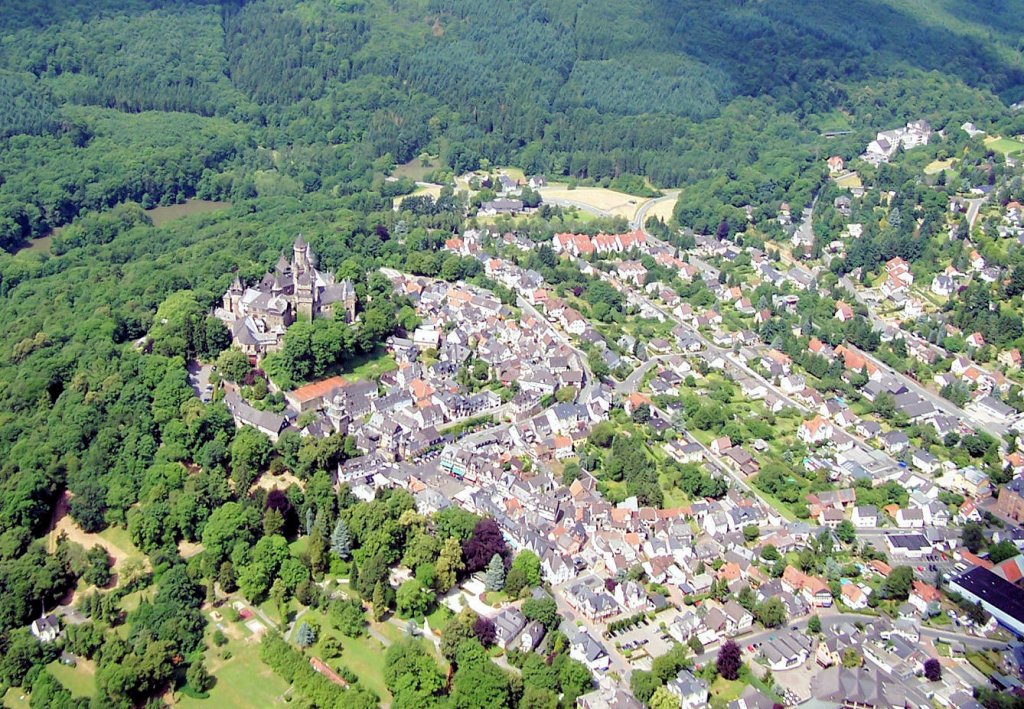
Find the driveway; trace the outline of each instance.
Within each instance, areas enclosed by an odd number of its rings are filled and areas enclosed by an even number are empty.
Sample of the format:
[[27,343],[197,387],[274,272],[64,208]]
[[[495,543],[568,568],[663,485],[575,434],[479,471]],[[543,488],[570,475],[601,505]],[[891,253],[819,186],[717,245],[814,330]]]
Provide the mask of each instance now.
[[187,371],[188,383],[192,388],[196,396],[207,401],[210,399],[209,394],[212,390],[212,385],[210,380],[213,369],[213,365],[201,365],[195,360],[191,360],[186,364]]

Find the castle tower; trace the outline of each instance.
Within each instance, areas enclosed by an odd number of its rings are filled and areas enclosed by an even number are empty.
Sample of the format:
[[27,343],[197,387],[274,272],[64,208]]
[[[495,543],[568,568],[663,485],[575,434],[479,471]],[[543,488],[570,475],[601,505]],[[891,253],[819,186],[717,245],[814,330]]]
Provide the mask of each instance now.
[[236,316],[240,316],[239,307],[241,299],[244,292],[244,288],[237,274],[232,284],[223,296],[223,305],[224,309]]
[[315,284],[310,272],[306,271],[294,275],[294,296],[297,320],[312,321],[315,311]]
[[300,234],[297,238],[293,246],[293,271],[298,272],[304,272],[309,270],[311,265],[309,262],[309,249],[308,245]]
[[347,435],[351,419],[344,406],[344,402],[340,396],[336,396],[327,402],[325,409],[325,413],[333,426],[335,432]]

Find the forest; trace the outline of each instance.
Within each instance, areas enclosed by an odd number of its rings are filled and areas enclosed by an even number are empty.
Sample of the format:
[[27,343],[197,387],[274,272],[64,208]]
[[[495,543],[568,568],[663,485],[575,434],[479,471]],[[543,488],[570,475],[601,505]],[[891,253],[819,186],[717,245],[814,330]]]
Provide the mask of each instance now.
[[[937,123],[1003,121],[1007,132],[1020,132],[1021,117],[1005,118],[1004,106],[1024,96],[1019,41],[1023,21],[1002,4],[928,3],[910,7],[885,0],[870,0],[813,8],[794,2],[718,4],[695,0],[667,8],[657,0],[624,5],[607,0],[474,3],[464,0],[334,2],[139,0],[72,1],[44,11],[32,0],[14,0],[0,21],[0,152],[0,249],[71,222],[79,213],[130,199],[149,207],[203,195],[240,197],[325,190],[350,193],[368,186],[375,171],[432,152],[456,173],[489,163],[516,164],[528,172],[604,182],[623,176],[644,176],[660,187],[687,186],[676,217],[698,228],[735,216],[747,203],[767,211],[782,201],[805,204],[821,181],[820,152],[850,152],[881,127],[923,116]],[[821,137],[830,128],[852,131],[838,140]]]
[[[852,155],[876,130],[925,116],[938,128],[971,120],[1008,134],[1024,132],[1024,116],[1005,111],[1024,96],[1019,44],[1024,18],[1006,3],[866,0],[843,3],[682,2],[405,0],[66,0],[9,0],[0,16],[0,500],[0,686],[32,688],[33,706],[76,706],[67,690],[40,668],[55,659],[26,632],[28,622],[80,586],[91,591],[84,606],[90,621],[68,639],[77,654],[96,660],[100,706],[137,706],[169,687],[203,687],[201,605],[214,585],[240,588],[247,598],[317,601],[311,580],[322,578],[339,521],[347,527],[359,598],[384,612],[409,611],[468,567],[483,571],[496,553],[516,571],[507,550],[470,545],[477,520],[420,519],[402,496],[362,504],[331,492],[327,472],[353,453],[351,441],[336,436],[317,442],[286,435],[275,445],[251,430],[237,431],[224,404],[198,402],[186,380],[185,359],[219,360],[228,333],[207,313],[234,277],[256,280],[301,231],[311,240],[325,267],[355,282],[362,309],[359,328],[325,323],[291,332],[281,356],[268,362],[282,382],[299,383],[373,348],[410,314],[372,275],[381,266],[484,283],[478,262],[441,253],[443,239],[463,225],[466,206],[452,195],[413,199],[394,212],[391,197],[412,187],[383,181],[396,165],[432,155],[446,174],[496,164],[589,183],[683,188],[674,221],[701,230],[743,223],[746,204],[766,223],[782,201],[805,204],[823,183],[822,154]],[[414,642],[387,657],[386,688],[405,706],[569,705],[587,683],[558,638],[548,664],[521,657],[523,682],[480,660],[490,635],[464,617],[445,648],[453,682],[442,685],[440,665]],[[85,532],[122,531],[148,560],[112,588],[103,554],[49,534],[59,500],[67,500],[72,521]],[[890,254],[927,255],[936,206],[922,214],[925,238],[897,222],[871,232],[841,268],[873,267]],[[597,319],[611,321],[622,316],[620,299],[545,251],[529,262],[561,289],[578,287]],[[988,307],[999,294],[994,289],[965,296],[958,318],[989,333],[1020,331]],[[621,223],[580,221],[549,208],[523,228],[538,241],[559,229],[622,229]],[[196,199],[224,201],[224,210],[155,226],[146,210]],[[268,641],[264,661],[316,700],[324,686]],[[657,501],[656,485],[635,453],[602,472]],[[249,486],[266,469],[291,471],[307,486],[273,498]],[[406,555],[419,585],[395,592],[381,578]],[[682,468],[671,471],[687,489],[720,495],[717,482]],[[918,199],[904,174],[885,175],[908,205]],[[362,688],[346,696],[350,706],[374,705],[379,698]],[[301,559],[286,550],[299,535],[316,541]],[[144,589],[147,600],[124,614],[122,596]],[[178,544],[202,544],[204,552],[185,561],[178,553]],[[132,345],[145,335],[153,342],[149,353]],[[362,516],[379,522],[379,531],[359,526]],[[1024,271],[1005,288],[1018,294]],[[437,531],[443,547],[422,540]]]

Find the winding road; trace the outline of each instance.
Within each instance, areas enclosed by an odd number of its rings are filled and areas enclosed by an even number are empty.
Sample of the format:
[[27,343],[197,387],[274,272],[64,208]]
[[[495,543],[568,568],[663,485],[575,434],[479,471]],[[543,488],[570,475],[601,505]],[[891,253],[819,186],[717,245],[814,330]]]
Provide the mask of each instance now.
[[[544,203],[564,207],[576,208],[599,217],[610,218],[621,216],[594,206],[588,203],[572,199],[551,197],[545,194],[545,188],[541,188],[537,191],[541,196]],[[673,190],[665,192],[661,197],[648,199],[640,205],[635,215],[629,222],[631,230],[642,230],[645,235],[650,236],[644,225],[647,213],[657,204],[670,200],[675,201],[682,190]],[[628,200],[630,195],[624,195]]]

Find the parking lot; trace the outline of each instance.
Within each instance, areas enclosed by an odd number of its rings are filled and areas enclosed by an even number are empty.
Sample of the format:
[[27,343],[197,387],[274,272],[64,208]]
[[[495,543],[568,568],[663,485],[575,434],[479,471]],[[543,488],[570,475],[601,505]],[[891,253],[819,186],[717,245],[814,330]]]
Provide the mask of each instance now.
[[789,670],[774,672],[773,677],[776,684],[786,695],[789,702],[796,703],[794,700],[802,701],[811,696],[811,680],[819,670],[813,655],[802,665]]
[[621,654],[631,650],[633,659],[645,653],[653,658],[665,654],[671,647],[673,642],[671,638],[665,634],[659,629],[657,621],[647,621],[648,625],[641,624],[610,638],[609,643],[613,645],[618,644]]
[[193,360],[187,364],[188,378],[189,383],[196,395],[204,402],[209,402],[212,397],[212,386],[210,379],[213,368],[211,365],[201,365],[197,362]]

